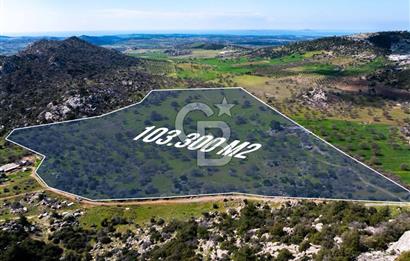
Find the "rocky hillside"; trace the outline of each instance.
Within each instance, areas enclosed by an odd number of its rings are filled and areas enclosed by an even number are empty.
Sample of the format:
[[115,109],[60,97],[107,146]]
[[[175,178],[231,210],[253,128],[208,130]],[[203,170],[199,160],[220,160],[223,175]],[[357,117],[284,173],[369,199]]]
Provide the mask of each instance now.
[[373,45],[377,47],[382,49],[387,50],[387,53],[391,53],[408,54],[410,50],[410,32],[406,31],[400,32],[382,32],[369,34],[364,38]]
[[340,37],[326,37],[310,41],[303,41],[288,45],[277,47],[260,48],[251,53],[251,56],[256,57],[260,56],[274,58],[296,53],[304,53],[312,51],[319,51],[323,50],[330,51],[338,55],[359,55],[365,52],[371,52],[375,54],[387,54],[399,52],[402,53],[408,53],[410,49],[410,33],[406,31],[402,32],[399,31],[395,32],[385,32],[362,34]]
[[[374,260],[409,260],[410,252],[410,211],[397,206],[385,207],[366,207],[358,203],[344,202],[324,202],[290,201],[272,207],[268,202],[238,201],[226,199],[222,202],[214,202],[210,211],[205,207],[202,215],[198,214],[191,218],[182,219],[177,215],[171,219],[145,214],[134,214],[138,208],[147,208],[143,206],[119,206],[111,208],[107,213],[107,207],[91,207],[83,208],[76,206],[67,210],[67,206],[74,203],[62,199],[50,197],[46,193],[37,192],[4,203],[4,209],[21,217],[0,223],[0,260],[15,260],[16,255],[23,260],[90,260],[193,260],[227,260],[242,261],[271,260],[275,261],[330,260],[357,260],[361,261]],[[27,219],[29,205],[37,205],[40,213],[36,218]],[[147,216],[146,221],[142,223],[143,216]],[[96,216],[97,211],[101,212]]]
[[154,77],[144,71],[143,62],[139,59],[127,56],[115,51],[92,45],[76,37],[72,37],[62,41],[50,40],[37,41],[16,55],[0,57],[0,109],[2,113],[0,124],[3,133],[13,127],[24,126],[30,124],[70,119],[76,117],[95,115],[133,102],[139,99],[147,90],[161,87],[171,80],[158,76]]

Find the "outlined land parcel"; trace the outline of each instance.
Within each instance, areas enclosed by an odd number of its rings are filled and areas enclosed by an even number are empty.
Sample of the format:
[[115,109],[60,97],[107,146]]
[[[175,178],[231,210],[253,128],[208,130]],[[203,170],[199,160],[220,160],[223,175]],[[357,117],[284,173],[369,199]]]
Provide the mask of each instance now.
[[[181,197],[193,195],[210,195],[226,193],[239,193],[269,196],[358,200],[399,201],[410,201],[410,192],[400,185],[337,149],[241,88],[221,88],[217,89],[163,90],[152,91],[139,103],[96,117],[16,129],[6,138],[10,141],[25,147],[43,156],[43,161],[36,174],[50,187],[92,200],[112,200]],[[192,110],[184,116],[183,127],[185,133],[196,133],[199,122],[225,122],[230,128],[230,141],[234,140],[262,144],[261,148],[249,154],[243,159],[233,157],[228,163],[222,166],[198,166],[196,151],[176,147],[174,141],[170,146],[133,140],[136,136],[150,126],[174,130],[177,115],[186,104],[200,104],[209,107],[209,113],[199,110]],[[207,134],[217,137],[222,136],[219,130],[210,128]],[[219,105],[223,104],[224,99],[231,105],[228,111],[222,111]],[[208,157],[216,157],[215,152],[208,152]]]

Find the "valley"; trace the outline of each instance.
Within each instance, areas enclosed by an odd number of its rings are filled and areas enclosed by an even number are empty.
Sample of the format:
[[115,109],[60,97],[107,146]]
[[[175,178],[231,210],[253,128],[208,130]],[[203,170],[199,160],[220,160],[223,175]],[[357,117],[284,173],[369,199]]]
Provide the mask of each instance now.
[[[284,46],[268,38],[250,37],[240,41],[234,37],[223,39],[204,36],[185,39],[169,36],[162,39],[132,39],[122,42],[115,38],[94,37],[42,40],[0,57],[0,134],[0,165],[17,162],[26,157],[33,160],[33,165],[3,174],[0,178],[0,229],[0,237],[5,238],[17,246],[20,241],[27,245],[39,244],[42,253],[70,256],[79,259],[153,259],[173,260],[178,255],[186,260],[219,259],[249,260],[262,259],[290,260],[291,256],[300,260],[331,260],[337,256],[352,260],[362,255],[361,259],[391,256],[392,242],[399,242],[404,232],[409,230],[409,206],[405,203],[356,202],[317,200],[308,201],[285,198],[267,199],[260,197],[224,196],[155,201],[115,202],[96,204],[55,193],[35,180],[33,172],[40,160],[39,156],[3,140],[13,128],[99,115],[140,101],[151,89],[207,88],[241,86],[262,100],[345,152],[404,186],[410,189],[410,103],[409,66],[410,34],[405,31],[304,39],[287,39]],[[399,250],[391,258],[398,258]]]

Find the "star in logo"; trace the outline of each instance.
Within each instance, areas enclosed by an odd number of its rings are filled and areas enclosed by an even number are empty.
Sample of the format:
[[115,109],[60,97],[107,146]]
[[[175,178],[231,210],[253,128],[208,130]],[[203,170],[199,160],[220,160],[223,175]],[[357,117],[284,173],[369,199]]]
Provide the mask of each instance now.
[[229,104],[226,99],[226,97],[224,97],[222,103],[220,104],[214,104],[219,108],[219,112],[218,116],[220,116],[224,114],[228,114],[226,115],[231,116],[231,114],[230,109],[234,106],[236,105],[234,104]]

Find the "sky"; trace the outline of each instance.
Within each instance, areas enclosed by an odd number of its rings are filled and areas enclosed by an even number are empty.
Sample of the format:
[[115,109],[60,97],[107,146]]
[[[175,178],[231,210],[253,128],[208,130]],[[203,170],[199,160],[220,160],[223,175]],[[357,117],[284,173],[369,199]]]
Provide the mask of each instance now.
[[4,35],[41,33],[50,32],[124,31],[132,32],[167,31],[196,31],[241,30],[299,30],[308,29],[313,30],[365,32],[395,30],[410,30],[410,0],[277,0],[203,0],[199,1],[189,0],[172,1],[168,0],[81,0],[0,0],[0,34]]

